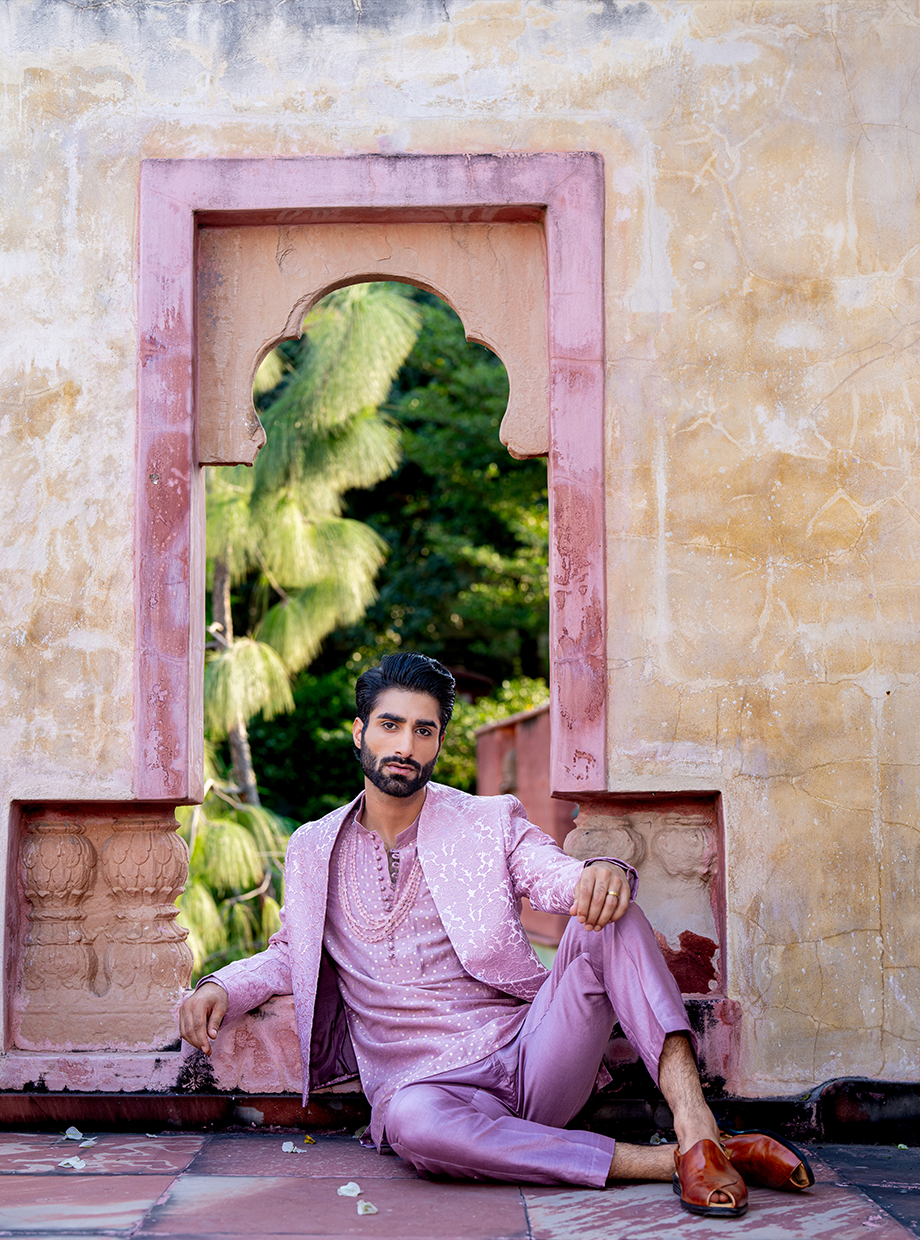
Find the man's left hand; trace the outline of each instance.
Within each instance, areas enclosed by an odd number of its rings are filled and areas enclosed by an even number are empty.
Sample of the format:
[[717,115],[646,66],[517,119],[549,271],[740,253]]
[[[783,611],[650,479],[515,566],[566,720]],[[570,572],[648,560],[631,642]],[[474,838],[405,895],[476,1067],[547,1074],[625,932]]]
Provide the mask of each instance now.
[[609,923],[617,920],[625,914],[630,900],[630,888],[626,873],[619,867],[607,862],[599,861],[590,864],[584,868],[575,889],[574,900],[570,910],[570,916],[576,916],[585,929],[599,931]]

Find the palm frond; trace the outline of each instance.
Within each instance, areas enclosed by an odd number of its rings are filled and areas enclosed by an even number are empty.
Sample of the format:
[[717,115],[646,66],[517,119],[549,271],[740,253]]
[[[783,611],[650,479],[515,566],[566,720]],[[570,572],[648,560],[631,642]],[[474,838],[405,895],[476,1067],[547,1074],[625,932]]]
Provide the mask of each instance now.
[[288,367],[283,355],[279,350],[274,349],[265,356],[257,370],[254,378],[253,391],[256,397],[262,396],[273,390],[281,381]]
[[205,876],[209,886],[220,892],[241,893],[258,885],[263,880],[264,864],[254,839],[245,826],[231,818],[209,818],[199,832],[200,858],[200,875]]
[[399,430],[384,420],[374,408],[364,407],[356,411],[347,424],[333,435],[314,435],[304,442],[298,469],[291,474],[291,484],[299,489],[314,479],[322,479],[325,485],[340,491],[370,487],[389,476],[401,461]]
[[301,457],[310,440],[340,431],[360,410],[377,408],[387,398],[391,384],[416,339],[421,322],[418,309],[397,286],[381,284],[351,286],[330,295],[323,303],[322,312],[309,327],[303,363],[262,416],[268,439],[256,465],[256,491],[276,489],[307,473]]
[[332,577],[292,594],[283,602],[270,609],[260,625],[259,639],[274,648],[292,674],[305,668],[318,652],[324,638],[339,625],[357,622],[376,595],[372,582],[355,574]]
[[264,807],[245,805],[238,810],[236,815],[238,819],[252,835],[256,847],[263,858],[276,858],[279,862],[283,860],[290,835],[290,822]]
[[265,718],[271,720],[277,713],[290,712],[294,706],[287,670],[277,652],[265,643],[251,638],[235,639],[231,646],[210,657],[206,662],[204,690],[206,727],[216,736],[226,735],[239,719],[247,720],[261,711]]
[[260,510],[260,551],[265,572],[289,589],[303,588],[332,575],[354,573],[372,581],[385,559],[387,548],[385,541],[369,527],[360,522],[339,517],[327,517],[320,520],[309,519],[291,493],[286,493],[270,506]]
[[358,284],[339,290],[328,298],[326,311],[309,334],[311,354],[305,378],[314,420],[319,429],[336,426],[357,409],[378,406],[386,399],[396,373],[415,342],[421,325],[420,311],[398,286],[383,284]]
[[251,954],[254,947],[254,941],[257,928],[256,912],[248,902],[235,901],[228,907],[228,932],[232,940],[242,948],[246,954]]
[[262,903],[261,928],[261,937],[263,944],[267,944],[269,938],[281,928],[280,914],[280,905],[271,897],[266,897]]
[[218,907],[208,887],[202,881],[195,881],[189,884],[177,902],[179,909],[177,923],[189,931],[188,942],[193,954],[195,973],[200,972],[207,957],[223,950],[227,944],[227,938]]
[[207,513],[206,548],[209,563],[215,559],[223,559],[227,564],[234,582],[243,578],[252,564],[254,543],[250,512],[253,483],[253,470],[243,467],[206,470]]

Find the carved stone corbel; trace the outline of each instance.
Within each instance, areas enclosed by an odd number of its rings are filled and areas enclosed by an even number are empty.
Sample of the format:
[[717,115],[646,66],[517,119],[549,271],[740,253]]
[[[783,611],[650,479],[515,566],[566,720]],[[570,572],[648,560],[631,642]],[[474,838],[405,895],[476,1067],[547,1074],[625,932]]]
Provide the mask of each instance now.
[[22,851],[22,876],[26,895],[32,909],[23,966],[23,987],[33,996],[32,1003],[40,1002],[39,996],[59,989],[78,990],[92,987],[97,971],[96,953],[85,932],[86,913],[82,906],[93,885],[97,863],[96,849],[85,836],[83,825],[75,822],[38,818],[29,823]]
[[176,925],[177,909],[174,902],[183,889],[188,870],[188,855],[185,843],[175,832],[175,822],[171,814],[168,819],[154,817],[117,822],[102,851],[102,871],[112,896],[113,910],[104,957],[105,990],[131,994],[139,1002],[165,993],[174,994],[186,986],[191,973],[192,955],[185,941],[188,932]]
[[119,805],[42,806],[24,810],[19,866],[23,907],[20,967],[12,999],[12,1042],[16,1049],[47,1052],[163,1050],[178,1043],[176,1008],[191,977],[192,955],[185,941],[187,932],[176,924],[175,899],[184,887],[189,859],[171,808],[128,803]]

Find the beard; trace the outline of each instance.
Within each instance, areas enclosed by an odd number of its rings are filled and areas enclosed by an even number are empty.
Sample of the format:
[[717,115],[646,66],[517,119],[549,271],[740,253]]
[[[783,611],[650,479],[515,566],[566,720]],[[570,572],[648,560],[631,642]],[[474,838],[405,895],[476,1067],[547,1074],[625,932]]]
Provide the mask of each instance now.
[[[424,788],[431,779],[437,756],[424,766],[410,759],[404,759],[391,755],[376,759],[367,746],[362,733],[361,747],[358,755],[363,772],[373,785],[385,794],[399,798],[408,798]],[[384,772],[383,767],[390,762],[414,768],[414,776]]]

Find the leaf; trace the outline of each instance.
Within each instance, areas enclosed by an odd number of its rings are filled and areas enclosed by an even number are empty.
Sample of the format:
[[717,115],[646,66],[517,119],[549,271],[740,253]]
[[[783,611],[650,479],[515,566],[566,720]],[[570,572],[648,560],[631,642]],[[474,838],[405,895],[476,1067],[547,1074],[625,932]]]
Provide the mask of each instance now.
[[261,935],[262,942],[267,944],[272,935],[281,929],[280,906],[272,897],[266,897],[262,902]]
[[221,950],[226,946],[227,938],[217,905],[209,887],[199,879],[191,881],[177,901],[179,911],[178,924],[189,930],[189,945],[193,953],[195,970],[200,970],[206,957]]
[[285,361],[283,354],[277,349],[273,349],[264,357],[257,370],[254,378],[253,391],[255,396],[261,396],[267,394],[279,384],[289,366]]
[[264,874],[264,865],[250,833],[238,822],[228,817],[223,819],[208,819],[199,832],[198,845],[201,855],[200,872],[207,875],[208,885],[219,892],[241,893],[260,884]]
[[512,680],[505,680],[489,697],[482,697],[472,704],[457,699],[454,711],[437,764],[435,778],[462,789],[474,789],[476,776],[476,730],[510,715],[535,709],[549,700],[549,686],[542,680],[522,677]]
[[252,835],[257,849],[262,856],[283,860],[293,824],[263,806],[243,805],[236,812],[236,818]]
[[256,466],[256,491],[274,491],[312,471],[304,468],[303,449],[311,443],[339,432],[361,411],[374,410],[386,399],[390,386],[419,332],[420,313],[401,287],[392,284],[358,284],[339,290],[323,300],[321,313],[311,318],[299,365],[278,396],[261,414],[268,438]]
[[277,651],[287,668],[293,673],[307,666],[319,649],[324,637],[338,625],[352,622],[360,617],[375,594],[373,586],[359,576],[342,573],[291,595],[268,612],[258,630],[259,638]]
[[231,935],[243,948],[246,954],[251,954],[253,950],[256,927],[254,910],[248,902],[237,901],[229,906],[229,931]]
[[264,643],[250,638],[241,638],[207,660],[205,668],[205,724],[215,735],[226,735],[239,719],[246,721],[259,712],[268,720],[276,714],[293,710],[293,700],[287,671],[276,651]]

